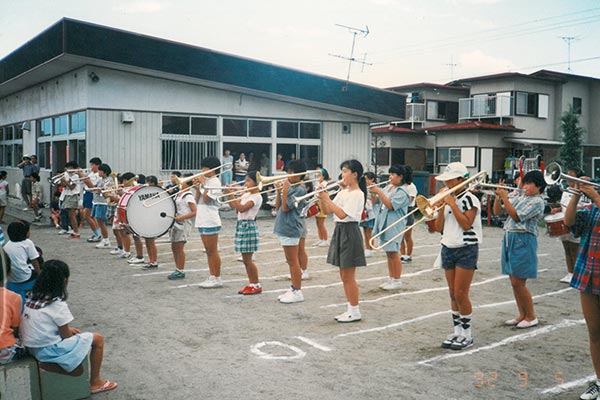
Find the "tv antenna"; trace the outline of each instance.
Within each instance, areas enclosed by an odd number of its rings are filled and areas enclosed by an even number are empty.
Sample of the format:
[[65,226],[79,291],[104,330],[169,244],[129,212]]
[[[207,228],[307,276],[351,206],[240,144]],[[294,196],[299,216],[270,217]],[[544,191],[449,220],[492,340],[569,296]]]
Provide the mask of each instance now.
[[570,36],[564,36],[560,37],[563,41],[567,43],[568,51],[568,58],[567,63],[568,67],[567,70],[570,74],[571,72],[571,41],[575,41],[580,39],[578,37]]
[[453,81],[454,81],[454,67],[458,66],[458,64],[454,63],[453,60],[453,55],[451,55],[449,63],[445,64],[447,66],[450,68],[450,80]]
[[357,35],[362,35],[362,37],[366,37],[370,32],[367,25],[364,29],[356,28],[339,24],[335,24],[335,26],[346,28],[353,36],[351,50],[349,57],[329,53],[330,56],[348,60],[349,64],[347,74],[346,82],[342,89],[344,92],[348,90],[349,81],[352,63],[355,62],[363,65],[361,71],[363,71],[365,65],[374,65],[371,63],[366,62],[366,52],[363,56],[363,60],[357,60],[354,56],[355,44]]

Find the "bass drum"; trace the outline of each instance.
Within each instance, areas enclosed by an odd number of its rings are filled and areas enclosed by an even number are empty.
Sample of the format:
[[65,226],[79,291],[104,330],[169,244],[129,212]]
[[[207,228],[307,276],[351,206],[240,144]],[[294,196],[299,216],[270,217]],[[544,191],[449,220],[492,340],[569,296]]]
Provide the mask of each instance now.
[[118,216],[121,222],[129,231],[138,236],[145,238],[156,238],[166,234],[173,224],[176,211],[176,206],[174,201],[167,191],[157,186],[143,186],[139,185],[131,188],[122,196],[118,203],[117,210]]

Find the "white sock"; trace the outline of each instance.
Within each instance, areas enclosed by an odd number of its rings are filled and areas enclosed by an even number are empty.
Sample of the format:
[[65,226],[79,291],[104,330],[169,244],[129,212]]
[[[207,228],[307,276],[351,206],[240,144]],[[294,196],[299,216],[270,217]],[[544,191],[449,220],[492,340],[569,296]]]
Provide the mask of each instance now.
[[252,283],[249,285],[255,288],[261,288],[261,284],[260,283],[252,284]]
[[461,336],[466,337],[464,338],[470,339],[472,338],[471,325],[472,318],[472,314],[468,314],[470,315],[460,315],[460,321],[461,325],[460,326],[462,331]]
[[360,316],[360,312],[359,305],[355,306],[353,306],[348,303],[347,310],[350,315],[355,316]]

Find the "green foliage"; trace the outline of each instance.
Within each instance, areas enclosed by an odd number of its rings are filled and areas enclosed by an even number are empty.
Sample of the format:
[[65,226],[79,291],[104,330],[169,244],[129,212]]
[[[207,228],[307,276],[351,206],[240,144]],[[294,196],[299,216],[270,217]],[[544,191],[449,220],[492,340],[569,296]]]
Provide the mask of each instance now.
[[569,110],[563,113],[560,122],[561,123],[562,139],[564,143],[560,150],[560,158],[565,169],[574,168],[583,168],[581,156],[582,154],[582,137],[584,130],[579,125],[579,117],[573,110],[572,106],[570,104]]

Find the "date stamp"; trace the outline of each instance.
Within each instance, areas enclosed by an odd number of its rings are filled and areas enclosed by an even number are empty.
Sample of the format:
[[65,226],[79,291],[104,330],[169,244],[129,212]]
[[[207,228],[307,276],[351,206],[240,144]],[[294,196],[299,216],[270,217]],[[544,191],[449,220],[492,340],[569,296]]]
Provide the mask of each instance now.
[[[499,381],[507,376],[508,376],[511,381],[520,388],[528,388],[530,377],[528,371],[509,372],[507,371],[501,375],[498,371],[492,370],[489,371],[478,371],[474,373],[474,380],[473,385],[477,388],[494,388]],[[558,371],[553,374],[553,380],[559,385],[565,382],[562,371]]]

